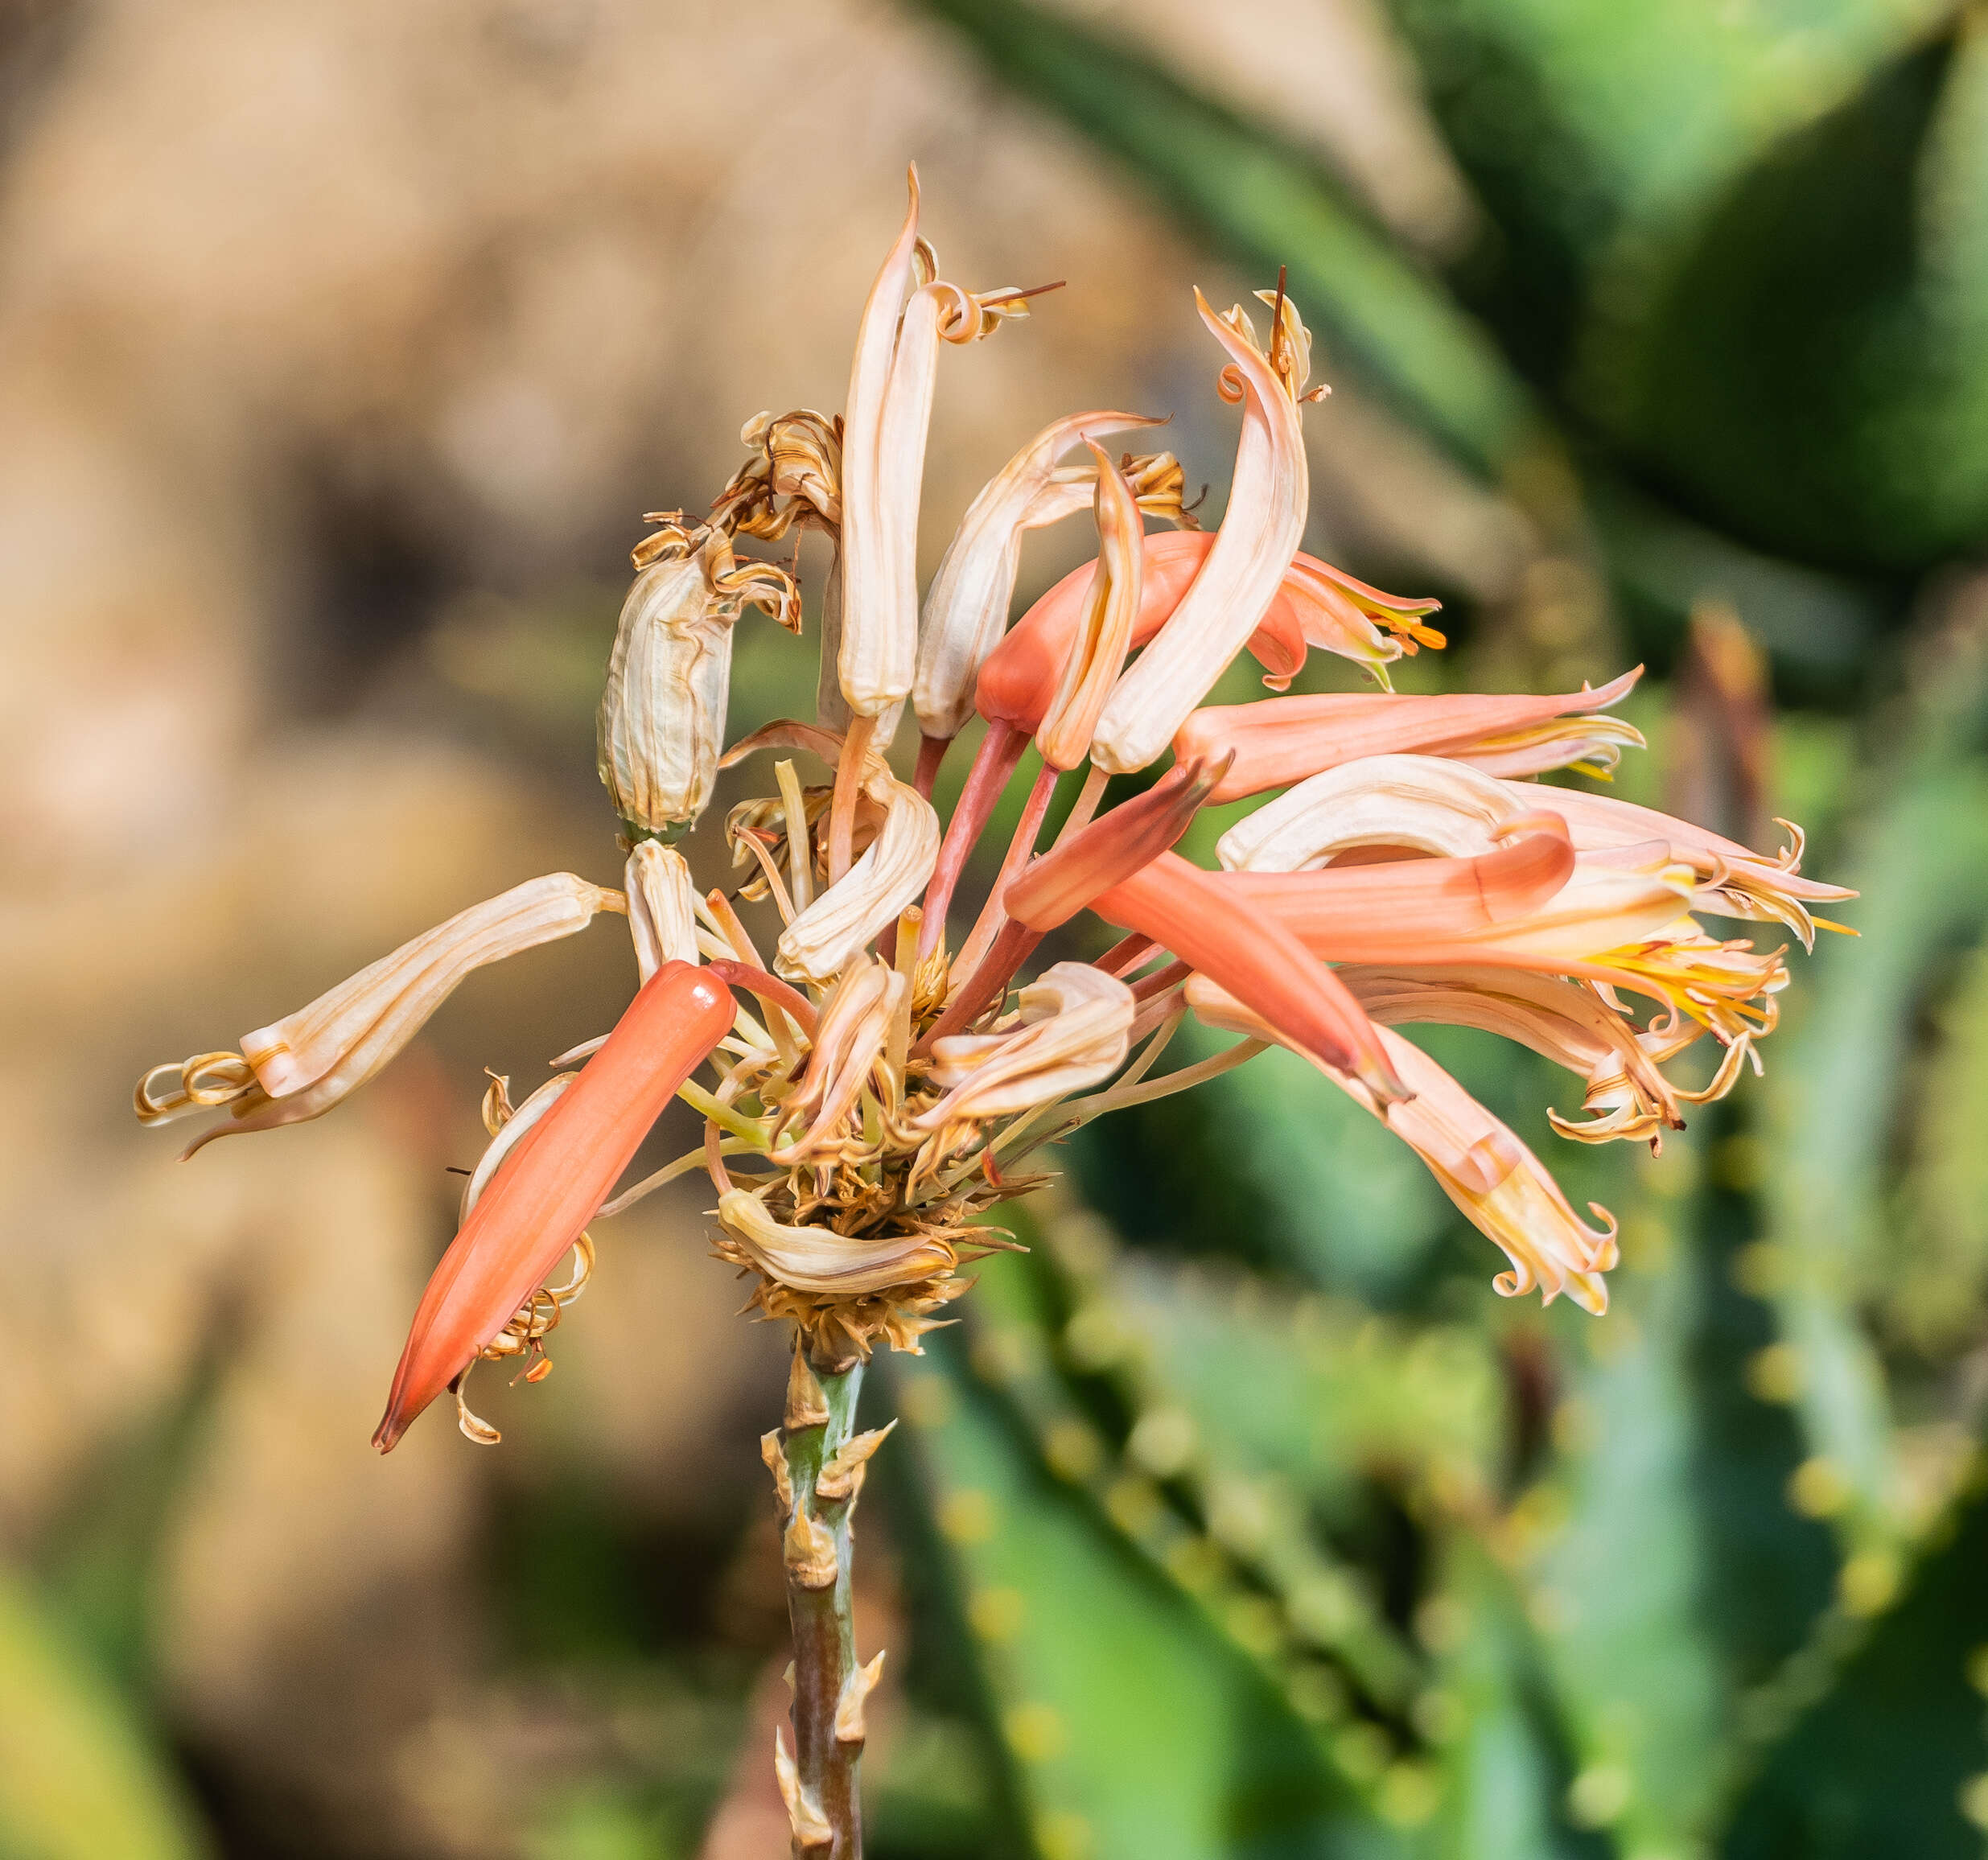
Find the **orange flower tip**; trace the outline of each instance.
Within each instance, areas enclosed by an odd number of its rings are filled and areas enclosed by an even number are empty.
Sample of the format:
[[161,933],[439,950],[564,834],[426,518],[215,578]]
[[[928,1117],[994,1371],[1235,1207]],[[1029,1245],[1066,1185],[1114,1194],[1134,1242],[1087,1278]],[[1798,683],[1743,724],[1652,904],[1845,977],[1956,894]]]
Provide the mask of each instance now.
[[1353,1072],[1383,1110],[1393,1105],[1405,1105],[1413,1102],[1418,1095],[1402,1083],[1389,1066],[1363,1055]]

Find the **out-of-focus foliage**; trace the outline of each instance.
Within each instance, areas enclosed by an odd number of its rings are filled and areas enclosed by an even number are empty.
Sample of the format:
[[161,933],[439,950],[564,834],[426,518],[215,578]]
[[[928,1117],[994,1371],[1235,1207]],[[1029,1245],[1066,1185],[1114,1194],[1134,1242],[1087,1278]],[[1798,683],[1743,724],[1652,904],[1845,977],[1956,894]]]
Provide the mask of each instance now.
[[152,1732],[22,1582],[0,1575],[0,1852],[10,1860],[98,1860],[112,1854],[133,1860],[202,1860],[211,1850],[200,1834],[183,1786],[173,1772]]

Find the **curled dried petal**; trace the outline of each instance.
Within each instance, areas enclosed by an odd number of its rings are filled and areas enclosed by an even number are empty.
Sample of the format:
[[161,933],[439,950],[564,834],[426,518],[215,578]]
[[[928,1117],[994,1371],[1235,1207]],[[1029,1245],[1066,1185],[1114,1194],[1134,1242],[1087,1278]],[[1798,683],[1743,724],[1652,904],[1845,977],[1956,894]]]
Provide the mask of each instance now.
[[829,887],[788,924],[779,940],[776,969],[786,977],[825,986],[861,949],[896,922],[900,912],[921,896],[935,867],[941,839],[937,816],[931,804],[908,785],[891,780],[884,821],[876,838],[840,881]]
[[949,1243],[926,1235],[897,1233],[851,1237],[820,1226],[784,1224],[774,1217],[755,1194],[735,1188],[721,1195],[717,1216],[741,1258],[773,1280],[801,1291],[848,1295],[873,1293],[914,1282],[957,1265],[958,1253]]
[[783,1166],[803,1160],[837,1135],[883,1054],[894,1018],[909,990],[909,979],[875,958],[857,958],[843,973],[821,1011],[805,1071],[783,1108],[783,1126],[805,1121],[807,1129],[772,1152],[772,1160]]
[[1276,370],[1230,324],[1216,317],[1197,292],[1196,301],[1204,322],[1229,354],[1247,396],[1228,513],[1193,582],[1151,644],[1120,680],[1104,710],[1092,751],[1096,765],[1113,773],[1130,772],[1155,760],[1256,628],[1298,550],[1308,510],[1308,477],[1297,407]]
[[1124,1063],[1136,1004],[1130,988],[1088,965],[1065,962],[1054,965],[1019,994],[1017,1023],[987,1035],[949,1036],[934,1043],[932,1078],[945,1095],[913,1121],[916,1128],[931,1130],[1010,1115],[1102,1080]]
[[777,417],[763,411],[745,424],[740,442],[755,450],[755,455],[739,469],[712,504],[711,523],[720,529],[769,541],[780,540],[796,523],[838,532],[841,523],[841,421],[812,409],[801,409]]
[[[1551,804],[1567,819],[1576,848],[1588,852],[1656,842],[1667,846],[1673,858],[1689,865],[1703,882],[1694,906],[1721,915],[1784,924],[1809,948],[1818,921],[1807,907],[1813,903],[1852,899],[1858,894],[1847,889],[1799,875],[1799,830],[1794,829],[1795,850],[1782,859],[1772,860],[1732,840],[1667,814],[1606,796],[1570,789],[1554,792]],[[1524,784],[1509,781],[1504,785],[1516,795],[1537,794]]]

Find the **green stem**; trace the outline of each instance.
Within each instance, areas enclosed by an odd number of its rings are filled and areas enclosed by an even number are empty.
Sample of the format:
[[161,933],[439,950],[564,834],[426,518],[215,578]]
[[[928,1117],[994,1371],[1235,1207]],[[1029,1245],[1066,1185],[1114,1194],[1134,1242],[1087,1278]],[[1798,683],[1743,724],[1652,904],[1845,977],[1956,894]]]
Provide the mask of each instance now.
[[861,1860],[862,1839],[858,1769],[865,1734],[863,1702],[881,1668],[881,1653],[866,1667],[858,1665],[853,1618],[851,1523],[868,1459],[888,1429],[858,1436],[854,1424],[864,1365],[861,1361],[816,1364],[797,1347],[789,1382],[784,1426],[761,1442],[784,1513],[784,1555],[794,1651],[792,1759],[780,1756],[780,1780],[792,1825],[794,1854],[813,1860]]

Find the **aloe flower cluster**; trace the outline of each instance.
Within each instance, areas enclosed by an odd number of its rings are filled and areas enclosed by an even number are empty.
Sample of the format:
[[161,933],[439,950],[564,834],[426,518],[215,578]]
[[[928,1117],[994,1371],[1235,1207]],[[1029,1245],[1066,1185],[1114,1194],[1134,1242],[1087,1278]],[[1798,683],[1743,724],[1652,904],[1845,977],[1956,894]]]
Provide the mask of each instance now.
[[[1605,775],[1638,733],[1611,713],[1636,677],[1550,697],[1395,695],[1388,664],[1443,638],[1427,624],[1435,602],[1395,599],[1303,553],[1310,335],[1283,288],[1260,293],[1269,319],[1196,305],[1220,357],[1216,391],[1241,411],[1231,494],[1219,529],[1197,527],[1170,455],[1113,455],[1099,442],[1157,423],[1129,412],[1074,414],[1031,439],[969,507],[921,603],[915,571],[924,455],[939,356],[1027,313],[1027,291],[971,292],[945,280],[919,230],[916,175],[909,212],[862,311],[844,414],[759,414],[743,434],[751,455],[701,521],[669,512],[637,549],[599,718],[599,762],[627,849],[621,891],[553,874],[469,909],[230,1050],[153,1069],[136,1094],[146,1122],[220,1109],[209,1138],[318,1117],[381,1068],[471,969],[618,912],[629,923],[642,986],[620,1023],[515,1109],[498,1080],[484,1104],[492,1144],[466,1185],[461,1228],[422,1298],[376,1442],[388,1450],[427,1402],[451,1388],[471,1438],[496,1437],[461,1401],[462,1378],[478,1358],[515,1357],[542,1375],[545,1339],[592,1261],[589,1225],[679,1174],[705,1170],[716,1193],[717,1251],[752,1277],[759,1310],[796,1324],[815,1364],[861,1360],[879,1340],[914,1351],[974,1257],[1008,1242],[983,1214],[1031,1187],[1041,1148],[1110,1109],[1190,1087],[1277,1043],[1300,1054],[1417,1151],[1454,1202],[1509,1260],[1496,1286],[1605,1310],[1613,1222],[1577,1215],[1537,1157],[1397,1029],[1431,1022],[1484,1028],[1541,1052],[1576,1076],[1583,1114],[1552,1118],[1569,1139],[1660,1141],[1690,1104],[1725,1093],[1773,1027],[1784,951],[1718,936],[1700,917],[1772,922],[1810,943],[1815,904],[1850,895],[1799,875],[1800,835],[1771,857],[1663,814],[1533,777],[1562,768]],[[731,640],[748,607],[798,632],[803,603],[790,570],[742,551],[812,528],[835,545],[821,600],[818,713],[726,743]],[[700,895],[672,842],[706,810],[721,767],[761,770],[767,791],[732,809],[724,829],[743,883]],[[1352,661],[1376,689],[1211,707],[1203,701],[1242,652],[1282,693],[1315,649]],[[1009,623],[1023,536],[1088,512],[1098,553]],[[1032,761],[1033,784],[984,906],[955,941],[954,891],[1012,778]],[[702,1145],[618,1195],[619,1178],[673,1097],[703,1115]],[[1221,837],[1213,870],[1172,850],[1200,805],[1275,794]],[[1163,1073],[1157,1064],[1187,1014],[1241,1037],[1216,1058]],[[976,719],[985,726],[949,819],[931,798],[949,750]],[[1688,1089],[1665,1070],[1708,1035],[1718,1056]],[[1040,843],[1058,777],[1084,772],[1054,843]],[[919,740],[909,779],[888,758],[909,706]],[[1093,959],[1032,962],[1052,932]],[[1104,806],[1113,776],[1146,779],[1132,798]]]

